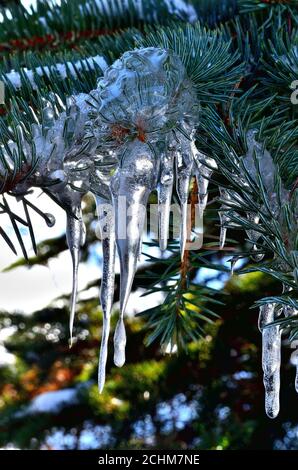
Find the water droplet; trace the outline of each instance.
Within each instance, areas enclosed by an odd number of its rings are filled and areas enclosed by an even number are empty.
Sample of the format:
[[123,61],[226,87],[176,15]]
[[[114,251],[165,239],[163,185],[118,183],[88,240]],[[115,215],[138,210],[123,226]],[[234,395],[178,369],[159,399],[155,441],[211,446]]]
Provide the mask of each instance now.
[[49,213],[45,213],[44,215],[46,223],[48,227],[53,227],[55,225],[56,221],[55,217],[51,214]]

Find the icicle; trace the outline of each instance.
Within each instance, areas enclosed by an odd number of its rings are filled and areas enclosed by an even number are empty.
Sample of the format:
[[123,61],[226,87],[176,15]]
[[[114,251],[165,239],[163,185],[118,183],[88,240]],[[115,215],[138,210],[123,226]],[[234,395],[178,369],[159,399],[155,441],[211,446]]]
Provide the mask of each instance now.
[[194,228],[193,230],[196,235],[199,248],[203,245],[203,223],[204,213],[207,205],[208,199],[208,192],[209,180],[213,172],[217,167],[217,165],[214,159],[208,157],[197,149],[195,144],[195,140],[193,138],[191,143],[192,155],[195,163],[194,168],[194,173],[196,178],[198,190],[198,220],[196,220],[198,228]]
[[81,204],[82,194],[72,190],[67,186],[55,194],[62,204],[66,204],[71,212],[67,213],[66,228],[66,237],[69,250],[71,254],[73,269],[73,278],[71,299],[70,316],[69,324],[70,334],[70,347],[72,346],[73,336],[73,327],[75,312],[78,283],[78,272],[80,248],[84,244],[86,231],[82,218]]
[[220,239],[219,246],[220,244],[220,249],[223,249],[225,245],[227,230],[226,226],[225,228],[224,225],[224,224],[228,222],[228,220],[229,220],[227,216],[221,212],[219,214],[221,227],[220,230]]
[[[291,357],[291,361],[292,365],[294,365],[296,369],[295,382],[295,389],[298,394],[298,348],[297,341],[292,342],[292,347],[296,346],[296,350],[292,353]],[[285,317],[288,318],[295,315],[296,317],[298,314],[298,309],[292,306],[288,305],[284,305],[282,310]],[[294,289],[293,288],[284,284],[283,287],[283,294],[285,294],[292,291]]]
[[138,263],[139,261],[140,263],[142,254],[143,242],[143,233],[142,233],[140,238],[139,249],[137,260]]
[[162,159],[161,173],[158,186],[158,210],[159,242],[159,246],[162,251],[166,250],[169,236],[170,212],[174,178],[173,159],[173,155],[171,151]]
[[114,216],[105,203],[105,201],[98,197],[95,197],[102,240],[103,264],[101,286],[100,298],[103,315],[103,322],[101,346],[99,359],[98,378],[98,384],[100,393],[102,392],[105,382],[107,356],[108,352],[108,343],[110,328],[110,317],[113,304],[114,290],[114,281],[115,275],[114,271],[115,265],[115,235]]
[[[223,203],[219,211],[220,225],[220,242],[219,240],[220,249],[223,249],[225,245],[226,239],[227,229],[226,225],[230,222],[230,218],[228,215],[227,211],[229,210],[229,206],[228,206]],[[230,201],[230,196],[228,192],[225,188],[219,188],[220,194],[220,198],[224,201]]]
[[126,150],[122,158],[122,164],[113,177],[111,184],[111,188],[115,213],[116,237],[116,241],[120,262],[120,317],[115,330],[114,339],[114,361],[117,366],[122,366],[125,361],[125,347],[126,339],[123,318],[125,310],[131,289],[136,269],[138,255],[140,250],[141,237],[145,221],[147,201],[150,193],[155,187],[158,171],[154,156],[147,145],[136,140],[127,145]]
[[68,247],[70,251],[72,259],[73,269],[73,280],[71,300],[71,305],[69,326],[70,330],[70,347],[72,346],[73,336],[73,326],[75,313],[76,303],[78,284],[78,271],[80,252],[80,248],[84,243],[85,234],[83,221],[82,220],[82,214],[80,206],[72,207],[73,213],[77,218],[76,218],[71,215],[67,215],[67,227],[66,234]]
[[295,377],[295,389],[298,394],[298,346],[296,341],[294,341],[293,346],[295,345],[296,346],[296,350],[292,353],[290,362],[291,362],[292,365],[295,366],[296,370]]
[[185,143],[182,143],[182,152],[178,151],[176,154],[176,188],[180,203],[181,217],[180,244],[180,249],[181,259],[183,258],[188,236],[189,235],[188,230],[188,203],[189,189],[191,177],[192,169],[193,162],[190,156],[190,151],[189,142]]
[[126,334],[123,316],[122,312],[121,315],[117,323],[114,335],[114,364],[118,367],[122,367],[125,363],[126,358],[125,354],[126,342]]
[[[257,168],[255,164],[254,155],[257,158],[261,174],[264,181],[265,188],[267,191],[270,200],[272,196],[274,200],[276,198],[275,189],[274,190],[275,185],[274,181],[276,172],[276,166],[271,155],[255,138],[258,133],[257,129],[250,129],[247,133],[246,137],[247,141],[247,145],[248,151],[243,161],[246,168],[252,178],[257,182]],[[272,201],[273,206],[275,201]]]
[[248,131],[246,136],[248,151],[243,160],[244,165],[252,178],[257,182],[257,169],[254,156],[257,158],[259,169],[262,176],[264,186],[267,194],[267,198],[272,212],[278,218],[280,211],[280,204],[278,200],[280,198],[281,202],[288,202],[290,195],[290,191],[286,190],[282,183],[281,184],[279,190],[279,196],[276,190],[276,181],[277,167],[270,153],[263,147],[261,143],[257,142],[255,137],[259,133],[254,128]]
[[239,258],[240,257],[236,256],[234,257],[229,260],[231,265],[230,273],[231,277],[234,275],[234,271],[235,267],[236,264],[239,259]]
[[266,328],[265,326],[274,321],[274,314],[275,304],[267,304],[260,307],[259,326],[262,331],[262,363],[264,376],[263,379],[265,390],[265,409],[268,417],[275,418],[279,412],[280,373],[281,351],[281,331],[279,325],[274,325]]
[[[208,192],[209,180],[213,172],[217,167],[215,160],[211,158],[196,150],[197,153],[195,157],[196,164],[196,176],[198,187],[199,209],[201,217],[203,217],[205,209],[207,205],[208,199]],[[204,160],[204,162],[201,161]]]

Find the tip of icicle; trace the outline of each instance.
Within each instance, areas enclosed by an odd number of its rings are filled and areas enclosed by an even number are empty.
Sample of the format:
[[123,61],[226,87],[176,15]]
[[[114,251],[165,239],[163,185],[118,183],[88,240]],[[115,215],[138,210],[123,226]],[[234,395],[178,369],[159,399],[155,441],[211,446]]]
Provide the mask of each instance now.
[[222,250],[224,249],[226,241],[226,229],[221,228],[221,230],[219,242],[219,249]]
[[[280,410],[278,397],[274,397],[277,398],[278,402],[276,403],[268,403],[268,396],[265,396],[265,410],[267,417],[271,419],[275,419],[278,415]],[[268,393],[267,391],[266,394]]]
[[270,412],[266,411],[266,414],[268,418],[273,419],[274,419],[278,416],[279,412],[280,411],[274,412]]
[[163,252],[167,250],[167,241],[163,240],[160,240],[159,245],[160,250]]
[[74,309],[72,308],[71,310],[69,324],[69,348],[70,350],[73,344],[73,333],[74,315]]
[[125,364],[125,358],[120,358],[114,357],[114,364],[118,367],[120,368],[121,367]]
[[98,386],[99,395],[100,394],[102,394],[104,388],[105,380],[103,379],[99,379]]
[[116,327],[114,334],[114,364],[118,367],[122,367],[125,363],[125,355],[126,335],[125,328],[123,320],[123,316],[121,312],[121,316],[118,321]]

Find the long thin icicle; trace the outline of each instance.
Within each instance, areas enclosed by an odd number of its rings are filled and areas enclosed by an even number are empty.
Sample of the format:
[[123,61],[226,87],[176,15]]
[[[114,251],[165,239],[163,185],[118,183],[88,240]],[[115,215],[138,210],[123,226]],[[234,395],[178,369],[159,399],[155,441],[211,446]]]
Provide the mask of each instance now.
[[161,250],[166,251],[169,235],[170,215],[171,203],[173,188],[174,179],[173,156],[171,150],[162,160],[161,169],[161,173],[159,182],[158,187],[158,215],[159,237],[159,245]]
[[296,346],[296,350],[292,353],[291,358],[291,364],[295,366],[296,370],[295,377],[295,389],[298,394],[298,346]]
[[[296,341],[292,344],[296,346],[296,350],[292,353],[291,358],[291,363],[295,366],[296,370],[295,379],[295,389],[298,394],[298,346],[296,342]],[[288,305],[287,305],[283,307],[283,313],[286,318],[288,318],[292,316],[297,316],[298,314],[298,309],[292,306]],[[285,284],[283,286],[283,294],[290,293],[293,289]]]
[[73,274],[71,301],[69,325],[70,335],[70,347],[72,346],[73,338],[73,326],[75,314],[78,285],[78,271],[80,256],[80,248],[84,245],[85,241],[86,232],[82,216],[81,204],[82,194],[77,192],[74,192],[66,187],[62,193],[58,195],[60,200],[67,204],[72,213],[67,213],[66,230],[66,234],[67,244],[72,258]]
[[120,368],[125,362],[125,351],[126,339],[125,328],[123,318],[136,270],[142,234],[144,227],[148,197],[155,186],[158,169],[155,161],[154,156],[147,145],[138,141],[133,141],[127,148],[122,160],[122,165],[113,177],[111,188],[113,196],[113,202],[115,213],[116,241],[118,253],[120,261],[120,317],[117,324],[114,335],[114,363]]
[[102,240],[103,264],[101,285],[100,300],[103,313],[103,323],[101,345],[99,358],[98,379],[98,385],[100,393],[102,392],[105,382],[107,357],[108,351],[108,343],[110,328],[110,319],[114,295],[114,283],[115,275],[114,271],[115,265],[115,232],[114,215],[105,203],[105,201],[98,197],[95,197],[98,217]]
[[262,355],[263,379],[265,390],[265,411],[269,418],[274,418],[278,415],[279,411],[280,376],[281,350],[281,330],[279,325],[274,325],[267,327],[265,326],[274,321],[274,312],[275,304],[268,304],[260,306],[259,325],[262,330]]
[[177,193],[179,198],[181,214],[180,246],[181,259],[183,258],[188,236],[188,203],[189,189],[192,172],[193,161],[190,157],[190,145],[188,140],[187,143],[182,143],[182,151],[178,151],[176,154],[176,185]]
[[78,272],[80,253],[80,249],[82,241],[82,237],[81,233],[82,229],[82,222],[81,215],[77,211],[78,220],[68,214],[67,219],[67,233],[66,231],[68,245],[72,258],[73,272],[72,291],[71,298],[70,319],[69,323],[70,335],[70,347],[72,346],[73,338],[73,327],[75,314],[76,304],[78,285]]

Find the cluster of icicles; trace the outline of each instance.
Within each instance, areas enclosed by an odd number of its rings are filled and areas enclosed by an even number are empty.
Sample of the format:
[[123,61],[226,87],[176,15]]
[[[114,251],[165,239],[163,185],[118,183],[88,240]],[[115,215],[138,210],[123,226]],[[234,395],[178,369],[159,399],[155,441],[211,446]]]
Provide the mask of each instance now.
[[[281,325],[275,321],[298,315],[298,311],[294,306],[271,303],[261,304],[259,315],[259,328],[262,335],[262,357],[263,379],[265,391],[265,409],[268,417],[274,418],[279,414],[280,376],[282,331]],[[258,185],[257,170],[261,173],[263,186],[266,193],[267,203],[274,220],[278,220],[281,215],[281,205],[288,203],[292,193],[285,189],[281,182],[278,197],[276,183],[277,169],[270,153],[255,139],[256,130],[248,130],[246,137],[248,153],[234,163],[238,170],[238,174],[234,176],[239,186],[244,188],[249,187],[247,176]],[[220,188],[220,194],[222,203],[219,213],[221,224],[220,246],[224,246],[227,228],[238,225],[233,221],[237,216],[237,207],[242,208],[245,203],[240,194],[231,189]],[[261,261],[264,256],[261,231],[259,230],[260,216],[259,212],[247,212],[246,217],[253,227],[245,230],[252,247],[252,258],[256,261]],[[298,351],[294,351],[291,360],[296,367],[296,373],[295,388],[298,393]],[[295,250],[296,231],[286,235],[289,249]],[[287,293],[292,289],[284,285],[283,294]],[[260,207],[260,210],[267,211],[269,218],[268,208]],[[237,257],[231,261],[233,271],[233,263],[237,262]]]
[[[80,250],[85,241],[85,229],[82,217],[81,205],[84,194],[91,192],[95,198],[102,239],[103,257],[103,267],[100,298],[103,314],[103,328],[99,364],[99,390],[104,387],[111,311],[113,303],[115,252],[117,247],[120,264],[120,316],[114,334],[114,363],[120,367],[124,364],[126,339],[124,316],[134,277],[141,248],[147,202],[151,192],[157,189],[158,199],[160,249],[166,250],[169,231],[170,208],[174,183],[179,200],[181,212],[181,256],[184,251],[187,238],[188,213],[187,209],[190,181],[194,175],[197,179],[199,190],[199,211],[203,215],[207,200],[208,178],[212,172],[213,159],[205,157],[204,165],[201,160],[202,156],[195,147],[194,138],[197,124],[198,106],[194,89],[178,56],[168,50],[156,48],[146,48],[127,52],[108,69],[98,83],[97,88],[88,94],[80,94],[67,100],[65,108],[59,99],[45,102],[41,118],[36,120],[29,130],[21,123],[17,126],[15,138],[1,147],[0,173],[4,182],[3,188],[14,186],[11,192],[17,197],[23,197],[32,186],[42,188],[66,210],[67,218],[66,236],[73,263],[73,285],[70,316],[70,335],[72,340],[77,291]],[[15,155],[24,162],[17,178],[14,169]]]
[[[72,257],[73,269],[73,283],[70,318],[70,335],[72,340],[77,291],[80,249],[85,242],[85,231],[81,208],[82,198],[88,191],[94,195],[102,238],[103,260],[100,300],[103,313],[103,324],[98,377],[99,391],[104,387],[111,313],[113,303],[116,248],[120,262],[120,315],[114,334],[114,364],[120,367],[124,364],[126,340],[124,316],[134,277],[141,248],[147,201],[151,192],[158,190],[159,242],[161,250],[166,250],[167,246],[172,195],[175,186],[180,205],[181,219],[180,243],[182,256],[185,249],[188,233],[188,198],[191,179],[195,176],[198,186],[198,209],[202,218],[207,203],[209,178],[217,165],[213,159],[202,154],[195,146],[195,134],[198,124],[198,105],[194,88],[179,57],[169,50],[157,48],[146,48],[127,52],[108,69],[98,83],[97,88],[88,94],[80,94],[67,100],[66,106],[57,98],[46,102],[41,116],[29,129],[21,123],[15,130],[15,138],[1,146],[0,172],[3,190],[21,198],[33,187],[42,188],[67,211],[67,243]],[[268,305],[261,309],[261,324],[264,341],[263,352],[264,378],[266,393],[266,409],[269,416],[276,416],[278,409],[280,338],[279,326],[262,327],[273,320],[273,307]],[[227,226],[232,225],[228,206],[236,195],[227,189],[221,189],[222,205],[219,213],[221,222],[220,247],[224,248]],[[247,234],[256,252],[260,232],[247,229]],[[248,149],[259,148],[252,133],[248,138]],[[249,167],[253,157],[246,155],[247,169],[252,174],[254,169]],[[251,213],[246,216],[257,225],[259,216]],[[15,172],[16,160],[22,163]],[[261,259],[262,255],[256,253],[256,258]],[[272,178],[269,174],[268,179],[270,186]]]
[[[259,328],[262,334],[262,355],[263,379],[265,390],[265,409],[268,417],[275,418],[279,413],[280,405],[279,401],[280,389],[280,377],[281,355],[281,340],[282,330],[280,324],[272,324],[282,312],[285,317],[298,315],[298,310],[287,306],[281,309],[280,307],[273,303],[269,304],[261,305],[259,316]],[[298,394],[298,360],[297,351],[294,351],[292,357],[292,361],[296,368],[295,388]]]

